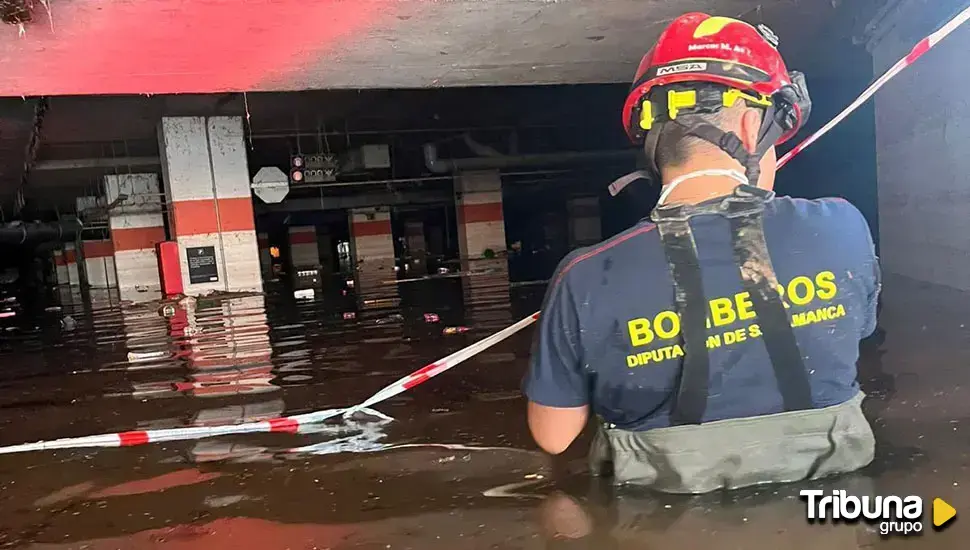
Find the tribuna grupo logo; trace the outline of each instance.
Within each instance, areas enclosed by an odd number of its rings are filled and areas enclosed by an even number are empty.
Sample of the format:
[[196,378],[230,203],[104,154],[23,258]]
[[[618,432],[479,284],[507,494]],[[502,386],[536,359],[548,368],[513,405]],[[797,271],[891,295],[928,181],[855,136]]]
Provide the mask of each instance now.
[[821,490],[801,490],[800,497],[806,500],[808,522],[823,522],[827,521],[853,523],[861,520],[871,524],[877,524],[880,535],[899,535],[908,536],[922,533],[924,507],[923,498],[916,496],[850,496],[843,490],[836,490],[828,494]]

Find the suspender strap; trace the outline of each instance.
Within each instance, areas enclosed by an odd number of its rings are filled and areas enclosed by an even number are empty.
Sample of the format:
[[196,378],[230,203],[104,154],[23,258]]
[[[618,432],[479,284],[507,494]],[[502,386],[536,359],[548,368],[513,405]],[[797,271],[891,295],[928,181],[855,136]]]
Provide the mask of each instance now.
[[763,229],[763,214],[765,202],[774,194],[751,186],[743,185],[738,187],[733,195],[719,202],[700,205],[661,205],[651,213],[661,237],[674,284],[676,310],[681,318],[681,338],[685,352],[678,392],[672,408],[671,418],[673,425],[698,424],[703,420],[709,395],[710,361],[706,346],[707,332],[707,306],[695,241],[689,224],[690,218],[700,215],[721,215],[729,219],[735,259],[740,269],[743,286],[750,296],[786,411],[808,409],[813,407],[807,372],[780,295],[776,275],[769,257]]
[[707,304],[695,245],[688,220],[668,220],[657,224],[674,283],[676,309],[681,319],[681,340],[685,352],[678,393],[673,404],[672,419],[674,424],[699,424],[704,417],[708,400],[710,367],[706,344],[706,332]]
[[755,213],[739,202],[728,200],[728,214],[730,221],[735,260],[739,267],[744,288],[749,294],[753,305],[786,411],[801,410],[814,408],[807,371],[778,288],[779,284],[768,251],[763,228],[764,190],[741,185],[734,196],[752,196],[760,199],[760,208]]

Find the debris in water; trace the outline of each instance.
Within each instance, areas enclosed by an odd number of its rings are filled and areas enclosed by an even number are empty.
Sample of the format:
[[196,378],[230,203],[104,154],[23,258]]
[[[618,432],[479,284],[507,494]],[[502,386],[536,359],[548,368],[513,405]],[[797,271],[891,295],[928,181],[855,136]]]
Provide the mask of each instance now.
[[404,320],[403,315],[399,314],[392,314],[392,315],[376,320],[375,323],[379,325],[392,323],[396,322],[400,322]]
[[67,331],[71,331],[75,329],[77,325],[76,321],[69,315],[64,317],[61,321],[61,325],[63,330]]
[[128,362],[135,362],[144,361],[166,357],[168,354],[162,351],[156,351],[154,352],[128,352],[127,356]]
[[436,323],[440,321],[440,317],[435,313],[425,313],[423,317],[426,323]]
[[454,327],[446,327],[442,330],[442,334],[447,335],[451,335],[464,333],[470,330],[468,327],[462,326],[458,326]]
[[204,499],[204,504],[211,508],[220,508],[229,506],[240,503],[245,501],[260,500],[256,498],[250,497],[246,495],[230,495],[232,496],[217,497],[209,496]]
[[352,320],[356,318],[356,312],[344,312],[343,315],[343,319],[346,320]]
[[63,309],[59,306],[50,306],[44,309],[45,312],[58,312],[62,310]]

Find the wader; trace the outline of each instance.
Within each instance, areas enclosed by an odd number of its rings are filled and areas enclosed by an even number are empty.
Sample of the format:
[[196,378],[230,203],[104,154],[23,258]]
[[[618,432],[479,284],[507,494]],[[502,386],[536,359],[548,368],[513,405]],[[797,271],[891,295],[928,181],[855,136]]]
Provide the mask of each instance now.
[[[863,392],[841,404],[824,408],[814,408],[808,375],[777,286],[777,279],[769,256],[763,230],[763,210],[774,193],[743,184],[724,200],[698,205],[660,205],[651,215],[659,230],[675,286],[675,306],[681,318],[681,339],[685,352],[678,392],[672,404],[671,427],[640,432],[626,431],[601,421],[590,454],[591,471],[596,475],[612,473],[615,483],[643,485],[668,493],[697,493],[768,483],[789,482],[853,471],[871,463],[874,453],[874,436],[861,408]],[[722,215],[730,221],[735,259],[740,269],[744,289],[750,295],[785,408],[783,413],[702,423],[708,400],[710,367],[707,349],[706,304],[697,253],[689,220],[698,215]]]

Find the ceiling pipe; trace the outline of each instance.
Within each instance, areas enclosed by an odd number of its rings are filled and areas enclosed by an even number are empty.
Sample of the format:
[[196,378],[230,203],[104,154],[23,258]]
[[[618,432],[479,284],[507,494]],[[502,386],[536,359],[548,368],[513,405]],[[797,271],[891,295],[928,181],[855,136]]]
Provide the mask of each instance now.
[[461,171],[484,170],[523,166],[549,165],[588,162],[622,160],[632,160],[636,158],[639,150],[633,149],[594,151],[570,152],[513,156],[455,159],[439,159],[437,146],[428,142],[424,147],[425,164],[429,171],[436,174],[446,174]]
[[30,243],[38,243],[48,241],[62,242],[75,240],[83,227],[78,220],[66,220],[58,222],[44,222],[22,223],[0,226],[0,244],[19,245]]
[[33,165],[33,170],[37,171],[44,170],[48,171],[55,170],[65,170],[99,168],[138,167],[144,167],[157,166],[161,164],[160,156],[152,157],[128,157],[75,159],[38,161]]

